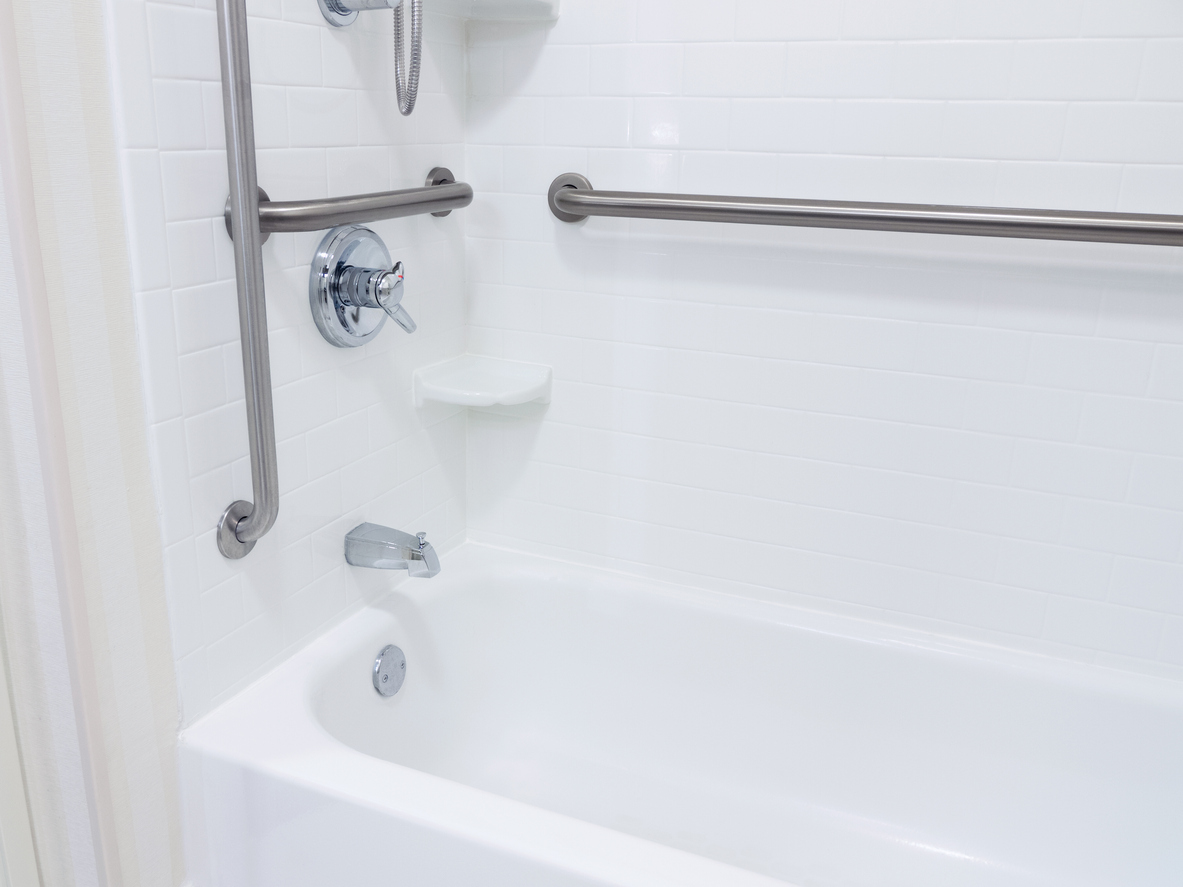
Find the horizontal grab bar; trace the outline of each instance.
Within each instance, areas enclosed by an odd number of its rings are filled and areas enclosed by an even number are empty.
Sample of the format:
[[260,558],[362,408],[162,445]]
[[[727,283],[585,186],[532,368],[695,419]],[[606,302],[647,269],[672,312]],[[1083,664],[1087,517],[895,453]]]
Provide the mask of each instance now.
[[[259,203],[259,228],[265,239],[271,232],[290,232],[315,231],[343,225],[427,214],[446,215],[454,209],[466,207],[473,201],[473,188],[468,184],[448,180],[422,187],[332,198],[292,201],[272,201],[261,191]],[[230,208],[228,203],[224,214],[227,230],[233,237]]]
[[590,216],[602,216],[788,226],[893,231],[1037,239],[1183,246],[1183,216],[1169,215],[840,201],[716,196],[594,190],[590,182],[581,175],[570,173],[556,177],[547,196],[551,210],[558,219],[572,223]]
[[430,213],[444,213],[470,205],[473,199],[473,188],[466,183],[451,182],[432,186],[335,198],[299,201],[275,201],[261,202],[259,210],[261,232],[276,232],[314,231],[348,224],[397,218]]

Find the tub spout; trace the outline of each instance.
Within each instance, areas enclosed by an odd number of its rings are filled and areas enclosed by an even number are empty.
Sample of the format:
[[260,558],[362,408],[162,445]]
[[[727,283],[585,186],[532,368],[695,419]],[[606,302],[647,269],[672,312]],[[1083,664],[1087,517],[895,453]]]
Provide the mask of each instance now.
[[441,565],[432,545],[427,541],[425,532],[414,535],[372,523],[364,523],[351,530],[345,537],[345,557],[349,564],[363,567],[394,570],[406,569],[411,577],[430,578],[439,573]]

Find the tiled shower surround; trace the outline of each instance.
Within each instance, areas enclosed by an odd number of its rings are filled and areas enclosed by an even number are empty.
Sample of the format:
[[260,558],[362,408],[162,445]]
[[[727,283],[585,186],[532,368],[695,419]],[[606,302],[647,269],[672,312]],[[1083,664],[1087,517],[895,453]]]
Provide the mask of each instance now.
[[479,197],[468,216],[470,348],[555,366],[554,400],[542,421],[515,423],[474,413],[469,419],[469,536],[747,594],[1176,674],[1183,661],[1183,267],[1179,250],[607,219],[566,226],[547,214],[543,196],[556,173],[580,172],[602,189],[1183,213],[1183,5],[1166,2],[793,2],[789,0],[570,0],[554,29],[476,23],[469,28],[468,174]]
[[[420,330],[411,337],[390,323],[371,345],[343,351],[321,339],[307,303],[309,263],[322,234],[273,235],[263,247],[281,497],[277,524],[246,559],[228,562],[218,553],[213,529],[228,503],[251,495],[234,269],[222,213],[227,192],[218,50],[213,6],[114,0],[130,221],[155,477],[162,515],[169,600],[184,719],[188,723],[350,611],[388,588],[388,575],[347,569],[342,556],[343,534],[363,519],[425,531],[444,550],[465,536],[465,420],[462,411],[423,415],[411,406],[411,370],[464,351],[463,214],[374,223],[373,227],[407,268],[407,305]],[[463,174],[464,26],[458,19],[429,15],[419,109],[408,119],[395,110],[390,12],[366,14],[349,30],[330,29],[313,1],[249,4],[259,185],[274,199],[299,199],[418,186],[436,164]]]
[[[544,193],[557,173],[582,172],[597,188],[1181,213],[1183,202],[1183,6],[1164,0],[1005,3],[752,0],[565,0],[557,23],[465,23],[428,11],[424,90],[411,119],[393,110],[389,12],[366,13],[346,32],[329,29],[312,0],[255,3],[250,10],[260,184],[277,200],[415,186],[439,163],[474,185],[474,205],[451,215],[374,224],[407,268],[408,307],[421,328],[411,337],[391,325],[371,347],[342,353],[320,339],[307,310],[307,265],[319,236],[273,236],[265,247],[282,498],[278,525],[244,562],[222,561],[212,535],[222,508],[250,495],[233,270],[220,214],[226,191],[214,14],[209,6],[111,0],[141,338],[185,721],[195,719],[391,581],[343,565],[341,535],[361,518],[428,533],[445,549],[466,538],[752,595],[1171,675],[1183,674],[1183,269],[1177,249],[595,219],[569,226],[549,215]],[[554,366],[553,403],[517,416],[412,407],[411,370],[466,350]]]

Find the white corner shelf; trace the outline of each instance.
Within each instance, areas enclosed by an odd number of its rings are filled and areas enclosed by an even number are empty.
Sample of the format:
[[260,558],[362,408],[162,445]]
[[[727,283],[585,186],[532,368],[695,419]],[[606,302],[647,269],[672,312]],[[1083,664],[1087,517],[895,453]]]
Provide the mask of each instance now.
[[428,9],[472,20],[501,21],[553,21],[558,19],[560,0],[436,0]]
[[514,406],[534,402],[546,404],[550,402],[553,372],[549,366],[512,361],[483,356],[466,354],[448,361],[418,369],[413,373],[413,388],[416,407],[422,407],[427,401],[471,407]]

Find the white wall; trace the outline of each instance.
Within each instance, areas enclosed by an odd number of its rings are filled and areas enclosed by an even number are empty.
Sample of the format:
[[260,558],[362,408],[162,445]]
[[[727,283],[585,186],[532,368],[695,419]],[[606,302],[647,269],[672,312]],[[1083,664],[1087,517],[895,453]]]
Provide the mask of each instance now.
[[[464,351],[463,213],[374,224],[395,257],[407,265],[407,307],[420,325],[413,337],[391,324],[374,343],[359,349],[338,350],[319,337],[308,308],[307,269],[320,235],[273,235],[264,247],[281,498],[277,525],[244,561],[226,561],[215,548],[215,523],[231,500],[251,498],[233,262],[221,215],[227,192],[218,51],[212,2],[181,3],[110,0],[123,144],[124,173],[155,474],[166,551],[167,587],[185,722],[189,722],[396,579],[391,574],[350,575],[343,564],[342,537],[363,518],[427,533],[443,549],[464,536],[464,414],[418,414],[410,402],[410,371]],[[249,5],[259,183],[276,201],[420,186],[433,165],[447,165],[463,176],[463,29],[458,19],[428,15],[421,97],[414,116],[404,119],[394,110],[390,11],[367,13],[349,30],[329,29],[313,0],[260,0]]]
[[478,197],[468,214],[470,350],[554,364],[554,400],[544,419],[514,421],[473,413],[468,430],[470,536],[583,561],[1073,656],[1177,674],[1183,657],[1183,265],[1174,249],[593,219],[575,226],[556,222],[545,209],[545,190],[558,172],[584,172],[598,188],[1183,213],[1183,5],[1165,0],[1048,0],[996,3],[936,0],[566,0],[557,26],[470,25],[467,171]]
[[[565,0],[557,24],[468,24],[428,12],[424,92],[411,119],[393,111],[389,12],[365,14],[352,29],[328,29],[312,0],[258,0],[250,5],[260,183],[278,200],[411,186],[441,162],[475,185],[475,205],[444,220],[425,217],[374,225],[408,267],[408,306],[421,325],[413,338],[392,327],[367,349],[340,352],[321,340],[306,310],[306,270],[317,236],[273,236],[265,248],[282,499],[278,525],[243,562],[223,561],[212,536],[223,508],[250,493],[232,262],[220,215],[226,191],[215,18],[210,1],[109,0],[140,335],[184,719],[189,722],[396,579],[344,569],[340,537],[361,518],[427,532],[444,548],[466,537],[764,597],[1173,674],[1183,663],[1183,266],[1176,250],[1155,248],[597,220],[570,227],[551,219],[543,197],[554,174],[583,171],[597,187],[1183,213],[1183,6],[1158,0],[1009,3],[751,0]],[[463,351],[469,350],[553,365],[555,398],[543,415],[517,419],[411,407],[410,370]]]

